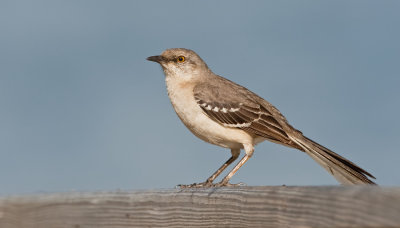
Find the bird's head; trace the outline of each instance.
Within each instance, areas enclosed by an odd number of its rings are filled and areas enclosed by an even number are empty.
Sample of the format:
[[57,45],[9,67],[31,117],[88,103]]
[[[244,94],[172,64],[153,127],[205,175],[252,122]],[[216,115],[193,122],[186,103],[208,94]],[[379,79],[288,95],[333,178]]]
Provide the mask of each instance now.
[[193,80],[197,78],[201,77],[209,73],[208,67],[204,61],[193,51],[188,49],[180,48],[172,48],[164,51],[161,55],[148,57],[147,60],[152,61],[159,63],[162,67],[164,71],[166,77],[176,77],[182,80]]

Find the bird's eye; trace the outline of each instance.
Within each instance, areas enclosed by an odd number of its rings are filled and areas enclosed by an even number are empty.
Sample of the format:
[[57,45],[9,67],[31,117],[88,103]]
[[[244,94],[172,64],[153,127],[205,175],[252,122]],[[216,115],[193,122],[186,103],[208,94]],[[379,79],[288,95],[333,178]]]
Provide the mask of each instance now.
[[177,59],[177,61],[181,63],[185,61],[185,57],[183,56],[179,56]]

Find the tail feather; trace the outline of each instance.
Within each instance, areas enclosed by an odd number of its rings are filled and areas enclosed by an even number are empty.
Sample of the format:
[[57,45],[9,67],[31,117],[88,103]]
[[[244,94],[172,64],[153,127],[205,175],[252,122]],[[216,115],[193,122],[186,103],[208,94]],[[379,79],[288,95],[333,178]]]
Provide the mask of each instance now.
[[340,183],[344,185],[367,184],[376,184],[370,180],[367,176],[375,179],[375,177],[368,172],[356,165],[352,162],[343,157],[308,138],[303,136],[290,136],[291,140],[292,140],[297,144],[309,155],[317,162],[335,177]]

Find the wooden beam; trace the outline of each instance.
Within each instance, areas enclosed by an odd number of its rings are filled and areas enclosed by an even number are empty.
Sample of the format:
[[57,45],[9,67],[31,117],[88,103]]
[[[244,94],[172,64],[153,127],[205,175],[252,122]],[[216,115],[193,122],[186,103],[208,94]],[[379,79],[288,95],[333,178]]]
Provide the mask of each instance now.
[[324,187],[287,187],[283,186],[269,187],[258,187],[217,188],[201,189],[175,189],[140,191],[93,192],[83,193],[77,192],[4,197],[0,198],[0,228],[68,228],[105,227],[109,228],[140,227],[400,227],[400,188],[393,188],[373,186],[337,187],[328,186]]

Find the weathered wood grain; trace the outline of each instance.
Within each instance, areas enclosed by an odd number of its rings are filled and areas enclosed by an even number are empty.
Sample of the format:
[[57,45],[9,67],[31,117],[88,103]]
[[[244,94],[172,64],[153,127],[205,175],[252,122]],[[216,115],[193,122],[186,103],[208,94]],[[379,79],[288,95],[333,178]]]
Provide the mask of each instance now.
[[117,228],[136,227],[400,227],[400,188],[383,188],[374,186],[354,187],[292,187],[279,186],[275,187],[251,187],[196,189],[176,189],[126,192],[64,193],[6,197],[0,198],[0,228],[70,228],[105,227]]

